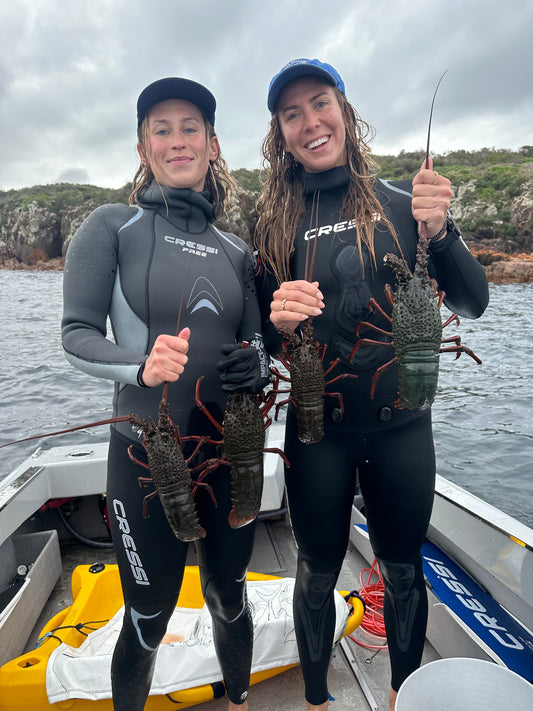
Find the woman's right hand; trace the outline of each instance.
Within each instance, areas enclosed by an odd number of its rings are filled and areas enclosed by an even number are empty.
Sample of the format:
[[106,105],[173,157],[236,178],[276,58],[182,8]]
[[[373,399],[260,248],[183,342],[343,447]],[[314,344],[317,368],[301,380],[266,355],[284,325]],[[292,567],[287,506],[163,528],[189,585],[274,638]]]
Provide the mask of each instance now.
[[162,334],[158,336],[146,361],[142,375],[142,380],[147,387],[154,387],[166,382],[176,382],[183,372],[188,359],[187,355],[189,348],[190,328],[183,328],[177,336]]
[[278,330],[282,329],[292,331],[304,320],[311,316],[317,316],[321,314],[324,307],[323,296],[319,288],[319,282],[309,282],[304,279],[282,283],[279,288],[272,296],[270,320]]

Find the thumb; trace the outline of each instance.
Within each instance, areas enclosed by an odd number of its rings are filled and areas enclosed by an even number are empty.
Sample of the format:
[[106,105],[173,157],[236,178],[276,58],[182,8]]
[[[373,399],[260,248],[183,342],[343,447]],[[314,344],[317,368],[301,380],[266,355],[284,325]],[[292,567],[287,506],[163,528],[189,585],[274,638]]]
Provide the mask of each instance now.
[[432,170],[433,168],[433,162],[432,158],[428,156],[427,160],[425,159],[421,167],[421,169],[425,169]]
[[188,341],[190,337],[191,332],[189,327],[185,327],[178,333],[178,337]]

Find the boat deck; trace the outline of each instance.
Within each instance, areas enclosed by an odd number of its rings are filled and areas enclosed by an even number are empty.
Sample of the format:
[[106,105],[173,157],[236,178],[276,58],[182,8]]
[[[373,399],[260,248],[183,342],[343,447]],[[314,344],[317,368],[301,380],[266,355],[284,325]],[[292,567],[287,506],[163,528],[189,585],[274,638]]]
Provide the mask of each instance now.
[[[387,650],[372,650],[361,646],[346,637],[333,653],[329,676],[329,690],[335,701],[330,704],[331,711],[386,711],[388,704],[388,694],[390,674]],[[287,515],[278,520],[265,520],[258,523],[254,552],[249,570],[285,577],[293,577],[296,569],[296,550]],[[70,584],[72,571],[77,565],[98,562],[110,564],[115,563],[114,550],[91,548],[79,543],[73,543],[62,547],[63,575],[56,585],[28,643],[27,650],[32,649],[45,622],[61,609],[71,604]],[[249,705],[255,711],[294,711],[305,708],[303,685],[300,668],[296,667],[281,674],[254,685],[250,688]],[[350,543],[337,587],[342,590],[357,590],[361,587],[359,579],[360,570],[369,566]],[[221,698],[192,707],[200,711],[227,711],[227,698]],[[439,658],[434,649],[427,642],[423,663]],[[190,546],[188,564],[196,565],[194,547]],[[364,641],[373,642],[363,631],[357,629],[356,634]]]

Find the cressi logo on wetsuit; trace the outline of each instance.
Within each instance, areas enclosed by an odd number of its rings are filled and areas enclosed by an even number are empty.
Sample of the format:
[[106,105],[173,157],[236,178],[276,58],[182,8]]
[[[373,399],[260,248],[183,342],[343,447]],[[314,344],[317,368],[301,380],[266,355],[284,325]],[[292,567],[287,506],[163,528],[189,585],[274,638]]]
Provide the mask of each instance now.
[[169,243],[182,247],[182,251],[205,258],[209,254],[218,254],[218,248],[204,245],[195,241],[169,235],[165,235],[164,240]]
[[[334,234],[346,231],[355,228],[356,222],[354,219],[340,221],[334,224],[329,224],[307,230],[304,234],[303,239],[307,241],[319,236]],[[373,218],[375,222],[381,221],[381,217],[378,213],[374,213]]]
[[143,567],[141,559],[137,552],[137,548],[134,540],[130,533],[130,526],[126,517],[125,507],[121,501],[113,499],[113,510],[122,535],[122,541],[136,584],[141,585],[150,585],[147,574]]

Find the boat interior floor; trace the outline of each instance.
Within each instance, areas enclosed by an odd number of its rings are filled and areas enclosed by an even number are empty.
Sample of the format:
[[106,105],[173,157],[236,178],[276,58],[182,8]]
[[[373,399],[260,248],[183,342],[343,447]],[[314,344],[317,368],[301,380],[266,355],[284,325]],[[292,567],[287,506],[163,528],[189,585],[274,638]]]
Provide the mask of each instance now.
[[[330,711],[387,711],[390,674],[388,653],[386,649],[376,650],[358,644],[346,637],[333,652],[328,680],[330,693],[334,700],[330,704]],[[254,552],[250,566],[251,571],[286,577],[294,577],[296,568],[296,549],[288,518],[285,514],[279,519],[258,521]],[[63,572],[62,578],[58,581],[27,645],[26,652],[34,648],[40,631],[47,620],[72,602],[70,585],[72,572],[77,565],[98,562],[109,564],[116,563],[113,549],[96,549],[77,542],[62,546]],[[249,705],[250,711],[304,711],[305,707],[303,684],[300,668],[296,667],[250,687]],[[350,542],[337,587],[340,590],[357,590],[361,588],[360,571],[368,568],[368,564]],[[227,697],[194,706],[199,711],[227,711]],[[438,655],[427,641],[423,663],[437,659]],[[359,628],[353,635],[368,644],[376,644],[376,639],[369,636]],[[196,565],[194,547],[190,546],[187,564]]]

